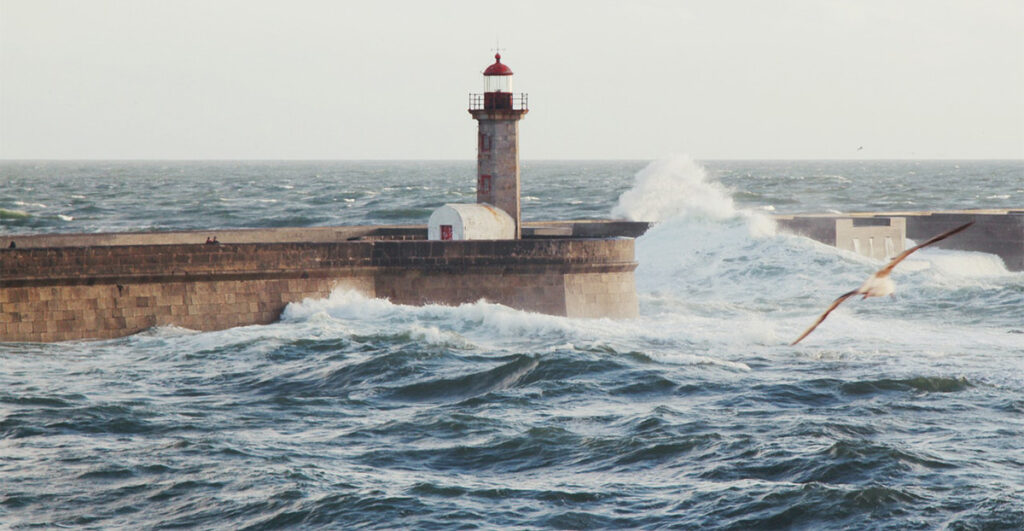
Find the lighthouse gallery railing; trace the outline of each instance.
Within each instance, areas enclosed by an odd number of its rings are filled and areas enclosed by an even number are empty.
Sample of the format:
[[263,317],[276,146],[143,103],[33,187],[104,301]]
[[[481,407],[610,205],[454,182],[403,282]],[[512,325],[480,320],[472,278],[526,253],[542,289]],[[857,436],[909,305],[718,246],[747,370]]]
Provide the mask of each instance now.
[[528,95],[524,93],[491,92],[485,93],[469,94],[469,110],[528,110]]

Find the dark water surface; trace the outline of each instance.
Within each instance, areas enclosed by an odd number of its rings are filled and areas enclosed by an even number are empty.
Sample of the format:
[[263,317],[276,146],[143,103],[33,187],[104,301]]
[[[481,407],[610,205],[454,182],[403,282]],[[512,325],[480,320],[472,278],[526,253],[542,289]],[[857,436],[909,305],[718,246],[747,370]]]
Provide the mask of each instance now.
[[[836,295],[857,286],[879,263],[773,230],[766,212],[1024,207],[1024,164],[1013,162],[694,162],[680,158],[648,162],[524,162],[524,216],[530,219],[632,217],[661,221],[637,242],[640,317],[632,320],[570,319],[519,312],[483,301],[458,307],[407,307],[346,292],[289,306],[280,323],[205,333],[167,327],[116,340],[40,344],[0,343],[0,528],[162,529],[397,528],[435,529],[554,528],[1023,529],[1024,519],[1024,274],[1010,272],[992,255],[925,249],[899,266],[895,298],[847,302],[797,348],[787,346]],[[473,201],[473,162],[2,162],[0,166],[0,234],[394,223],[422,223],[440,203]]]

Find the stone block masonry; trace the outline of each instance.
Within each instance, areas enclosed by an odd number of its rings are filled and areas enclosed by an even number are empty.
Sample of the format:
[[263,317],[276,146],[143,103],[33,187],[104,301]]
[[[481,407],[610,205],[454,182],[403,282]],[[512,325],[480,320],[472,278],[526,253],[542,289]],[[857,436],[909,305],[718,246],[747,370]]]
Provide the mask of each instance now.
[[336,288],[350,288],[371,297],[385,297],[402,304],[459,304],[483,299],[524,310],[577,317],[631,317],[636,315],[634,243],[631,238],[549,239],[505,241],[386,241],[298,242],[220,244],[102,245],[5,249],[0,252],[0,341],[54,341],[125,336],[154,326],[175,325],[200,331],[274,322],[288,303],[327,296]]
[[[478,186],[477,201],[490,204],[507,212],[516,222],[518,230],[521,223],[521,207],[518,150],[518,119],[522,114],[515,111],[475,111],[475,116],[479,123],[479,134],[481,138],[481,148],[478,153],[478,176],[488,175],[492,178],[490,184],[483,188]],[[484,145],[491,146],[484,150]]]
[[[197,330],[214,330],[252,324],[266,324],[275,321],[286,304],[311,297],[324,297],[334,287],[347,283],[318,279],[241,280],[205,280],[154,282],[131,282],[123,278],[122,283],[112,284],[0,287],[0,337],[5,341],[34,341],[49,342],[75,339],[120,337],[156,326],[175,325]],[[355,290],[363,287],[357,279],[346,279]]]

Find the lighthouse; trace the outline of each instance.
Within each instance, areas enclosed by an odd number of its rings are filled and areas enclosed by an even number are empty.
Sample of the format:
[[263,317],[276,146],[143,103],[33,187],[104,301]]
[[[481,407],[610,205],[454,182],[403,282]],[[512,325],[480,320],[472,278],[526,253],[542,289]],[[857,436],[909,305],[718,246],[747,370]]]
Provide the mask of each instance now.
[[468,111],[478,123],[477,203],[484,203],[502,210],[513,218],[515,224],[514,237],[519,240],[521,233],[520,184],[518,126],[519,121],[528,111],[527,94],[514,94],[512,90],[512,69],[502,62],[500,53],[495,53],[495,62],[484,70],[484,93],[470,95]]

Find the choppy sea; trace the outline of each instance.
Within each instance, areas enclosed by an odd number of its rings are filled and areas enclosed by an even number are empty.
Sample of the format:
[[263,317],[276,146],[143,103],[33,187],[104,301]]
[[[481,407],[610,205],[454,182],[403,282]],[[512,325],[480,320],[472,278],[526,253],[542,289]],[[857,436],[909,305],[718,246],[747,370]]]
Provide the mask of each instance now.
[[[0,528],[163,529],[505,529],[1024,529],[1024,273],[1010,271],[993,255],[926,248],[910,257],[894,271],[895,297],[848,301],[796,348],[787,346],[836,296],[859,285],[881,263],[774,229],[772,213],[1024,207],[1024,161],[694,161],[682,156],[653,161],[525,161],[522,169],[525,219],[632,218],[658,222],[637,241],[639,319],[572,319],[521,312],[483,301],[456,307],[408,307],[339,290],[328,299],[291,304],[278,323],[208,332],[162,327],[122,339],[48,344],[0,343]],[[422,223],[441,203],[474,201],[474,162],[56,162],[0,161],[0,234]]]

